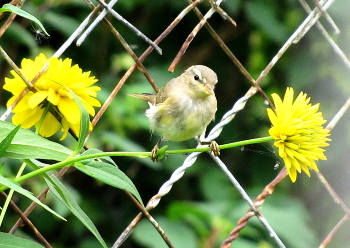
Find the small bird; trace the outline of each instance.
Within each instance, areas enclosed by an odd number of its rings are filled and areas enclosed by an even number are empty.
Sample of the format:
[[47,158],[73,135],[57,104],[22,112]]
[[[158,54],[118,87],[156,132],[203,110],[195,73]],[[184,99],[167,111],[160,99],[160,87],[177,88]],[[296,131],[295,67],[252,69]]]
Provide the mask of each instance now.
[[158,149],[158,145],[163,138],[167,140],[178,141],[187,140],[204,133],[209,123],[214,119],[217,108],[217,101],[214,92],[214,88],[218,80],[216,73],[209,68],[203,65],[195,65],[190,67],[182,74],[178,77],[171,80],[155,94],[144,93],[140,94],[128,94],[131,96],[149,102],[149,109],[146,110],[146,115],[149,119],[152,132],[159,134],[163,136],[152,151],[152,160],[156,160],[155,154]]

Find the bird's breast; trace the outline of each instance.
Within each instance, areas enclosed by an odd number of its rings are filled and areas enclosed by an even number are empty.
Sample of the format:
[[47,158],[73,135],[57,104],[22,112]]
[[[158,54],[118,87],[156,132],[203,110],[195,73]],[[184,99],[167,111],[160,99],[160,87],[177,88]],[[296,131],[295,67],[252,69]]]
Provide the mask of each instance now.
[[217,105],[215,96],[210,95],[205,99],[197,99],[195,100],[189,97],[183,97],[180,99],[175,99],[169,98],[163,103],[156,105],[150,105],[150,109],[145,112],[150,121],[152,130],[162,135],[165,139],[177,141],[187,140],[201,134],[214,117],[217,109]]

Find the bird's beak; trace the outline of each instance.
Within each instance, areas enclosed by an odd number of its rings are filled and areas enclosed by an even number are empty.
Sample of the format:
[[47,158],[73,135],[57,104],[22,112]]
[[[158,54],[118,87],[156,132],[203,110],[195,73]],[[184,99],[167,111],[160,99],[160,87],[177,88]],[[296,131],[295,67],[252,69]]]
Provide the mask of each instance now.
[[215,95],[214,90],[214,88],[213,87],[209,85],[205,85],[204,87],[207,92],[212,95]]

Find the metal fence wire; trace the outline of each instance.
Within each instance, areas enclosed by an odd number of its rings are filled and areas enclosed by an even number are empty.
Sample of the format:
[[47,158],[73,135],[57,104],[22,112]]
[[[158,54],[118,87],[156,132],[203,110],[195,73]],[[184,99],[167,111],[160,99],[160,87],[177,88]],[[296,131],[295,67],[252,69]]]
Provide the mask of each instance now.
[[[123,17],[123,13],[118,12],[117,4],[118,0],[105,1],[99,0],[95,4],[87,0],[83,1],[91,8],[91,12],[86,18],[54,54],[53,57],[61,57],[69,47],[82,46],[88,41],[90,33],[103,22],[105,27],[114,35],[135,63],[124,74],[114,88],[92,121],[92,125],[96,126],[101,118],[130,76],[137,70],[141,72],[155,90],[158,88],[143,62],[153,51],[162,55],[161,43],[167,36],[173,32],[175,27],[190,13],[194,13],[198,18],[198,23],[188,35],[168,69],[172,73],[187,51],[191,49],[192,41],[196,41],[198,32],[203,29],[207,29],[207,34],[217,43],[222,51],[243,76],[252,85],[245,94],[223,115],[211,130],[207,130],[208,135],[201,141],[210,142],[217,139],[221,133],[240,111],[244,109],[253,96],[260,94],[268,105],[272,103],[261,85],[284,54],[295,44],[302,41],[303,37],[313,30],[317,30],[317,38],[327,42],[334,52],[334,57],[350,69],[350,62],[345,53],[338,45],[336,36],[340,31],[332,17],[327,11],[336,1],[332,0],[311,1],[299,0],[300,5],[305,11],[306,17],[279,49],[257,78],[254,78],[220,37],[215,29],[209,23],[210,19],[217,15],[234,28],[239,29],[240,25],[233,16],[229,16],[221,5],[223,1],[205,0],[187,0],[187,5],[158,37],[154,41]],[[222,242],[221,248],[234,247],[235,241],[243,230],[249,225],[248,220],[256,217],[272,238],[274,243],[273,247],[286,247],[283,237],[279,236],[262,212],[263,206],[270,196],[285,178],[287,174],[285,168],[281,169],[277,176],[261,190],[260,194],[254,199],[250,197],[220,157],[216,157],[209,152],[212,162],[218,166],[239,193],[247,205],[247,212],[238,220],[229,220],[232,222],[237,221],[236,227],[232,230]],[[152,216],[150,211],[158,206],[161,200],[171,191],[174,184],[180,183],[187,169],[196,164],[197,157],[203,152],[194,152],[189,154],[183,162],[159,188],[158,192],[148,202],[145,209],[138,205],[141,211],[130,223],[115,241],[113,248],[121,247],[142,219],[146,218],[161,235],[168,247],[174,247],[166,233]],[[332,239],[348,220],[350,216],[350,210],[346,204],[347,199],[342,199],[327,181],[326,177],[320,172],[315,172],[324,189],[334,200],[334,207],[339,206],[344,213],[320,242],[319,247],[325,247],[332,244]],[[133,33],[150,46],[140,56],[136,55],[133,46],[127,43],[122,36],[112,24],[111,17],[124,24],[124,28]],[[346,113],[350,103],[350,99],[340,99],[334,99],[338,105],[342,105],[329,122],[326,128],[332,131],[342,119]],[[2,34],[10,26],[14,18],[9,16],[2,29]],[[12,108],[8,108],[1,118],[5,119],[10,115]],[[12,1],[14,5],[20,6],[26,2]],[[9,61],[6,51],[2,49],[2,56]],[[57,176],[61,178],[67,169],[62,169]],[[38,196],[41,200],[48,190],[48,189]],[[198,144],[197,148],[206,147],[206,145]],[[229,5],[232,0],[227,0],[225,6]],[[331,146],[336,146],[334,139]],[[14,228],[18,228],[20,220]],[[207,9],[205,13],[199,10]],[[47,247],[51,246],[43,241]],[[127,0],[120,0],[119,3]],[[43,240],[40,236],[39,240]]]

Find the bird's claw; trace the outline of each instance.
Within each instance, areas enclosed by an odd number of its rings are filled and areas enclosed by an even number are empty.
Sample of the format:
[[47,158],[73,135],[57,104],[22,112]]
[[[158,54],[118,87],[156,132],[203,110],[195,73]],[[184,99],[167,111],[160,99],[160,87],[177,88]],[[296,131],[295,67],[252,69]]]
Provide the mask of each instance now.
[[209,142],[199,142],[203,145],[209,145],[210,149],[210,153],[211,151],[215,157],[216,155],[216,157],[220,155],[220,150],[219,146],[216,141],[213,141]]
[[159,162],[159,159],[157,157],[157,152],[159,151],[159,147],[157,143],[152,150],[151,153],[151,158],[153,162]]
[[164,158],[165,156],[166,158],[166,151],[168,147],[168,145],[162,146],[164,147],[159,148],[158,144],[157,143],[153,149],[152,148],[151,154],[151,158],[153,162],[158,162]]
[[211,141],[209,147],[210,147],[210,151],[215,155],[213,156],[217,156],[216,157],[220,155],[220,150],[219,146],[216,141]]

